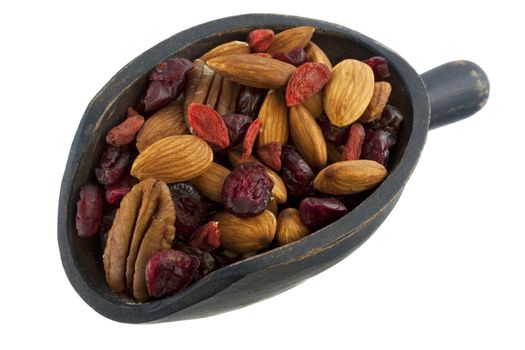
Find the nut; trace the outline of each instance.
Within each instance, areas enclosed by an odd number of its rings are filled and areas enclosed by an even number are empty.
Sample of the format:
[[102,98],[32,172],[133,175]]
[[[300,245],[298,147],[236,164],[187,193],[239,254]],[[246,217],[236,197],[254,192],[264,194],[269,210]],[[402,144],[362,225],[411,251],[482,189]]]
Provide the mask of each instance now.
[[310,232],[308,228],[301,220],[300,212],[294,208],[287,208],[280,213],[277,220],[277,231],[276,233],[277,241],[280,246],[288,244],[296,241],[308,235]]
[[159,110],[146,120],[137,136],[136,148],[141,152],[152,144],[161,139],[169,136],[187,134],[189,133],[184,118],[182,103],[176,102]]
[[216,57],[210,60],[206,61],[207,65],[224,77],[228,78],[241,84],[253,87],[269,89],[281,88],[286,85],[289,78],[296,68],[292,65],[288,64],[275,59],[262,57],[256,55],[246,54],[231,55]]
[[234,113],[236,109],[237,99],[240,93],[241,88],[239,84],[230,80],[231,79],[223,78],[222,81],[221,91],[216,104],[216,111],[221,115],[229,114]]
[[221,232],[221,244],[224,248],[241,253],[255,252],[262,249],[266,248],[272,241],[276,232],[277,225],[275,215],[266,209],[262,214],[252,217],[240,218],[223,210],[213,216],[213,220],[218,221]]
[[169,183],[186,181],[201,175],[211,165],[213,158],[213,152],[206,142],[197,136],[189,135],[177,135],[164,138],[156,142],[139,154],[133,163],[131,170],[131,175],[139,179],[154,178]]
[[222,203],[221,191],[222,191],[224,181],[226,177],[231,171],[219,164],[212,162],[209,168],[201,175],[194,178],[191,182],[207,197],[215,202]]
[[321,48],[314,43],[310,41],[308,45],[305,48],[305,52],[308,59],[308,61],[312,62],[321,63],[325,64],[331,71],[332,67],[332,66],[331,62],[327,56]]
[[250,54],[250,49],[248,43],[241,41],[232,41],[218,46],[212,49],[203,55],[200,59],[205,62],[211,59],[216,57],[228,55],[243,54]]
[[259,111],[258,118],[262,124],[259,135],[258,141],[258,145],[262,146],[272,142],[277,142],[284,145],[288,140],[289,129],[288,126],[288,110],[282,92],[275,90],[269,90]]
[[322,93],[321,91],[315,94],[303,103],[303,106],[309,111],[311,115],[315,118],[319,117],[322,113],[324,108],[323,104],[323,100]]
[[385,179],[387,175],[387,170],[383,165],[371,160],[352,160],[337,162],[328,166],[319,173],[314,180],[314,188],[319,191],[324,193],[336,195],[344,195],[358,193],[374,187]]
[[327,162],[327,151],[326,144],[321,129],[315,120],[310,114],[306,108],[301,105],[290,108],[289,120],[290,128],[290,133],[292,140],[303,157],[310,167],[317,170],[324,168]]
[[309,26],[302,26],[300,27],[296,27],[285,30],[275,35],[272,42],[270,46],[266,51],[269,53],[281,52],[286,53],[298,47],[303,48],[309,43],[312,36],[316,28]]
[[374,121],[380,118],[383,111],[387,103],[391,93],[392,89],[390,83],[383,81],[374,83],[374,89],[372,97],[370,102],[362,116],[359,119],[360,122],[365,123],[369,123]]
[[337,64],[333,69],[330,81],[325,85],[323,99],[325,112],[333,125],[340,127],[347,126],[359,118],[363,113],[367,107],[372,97],[374,89],[374,75],[372,69],[366,64],[360,61],[350,59],[346,59]]

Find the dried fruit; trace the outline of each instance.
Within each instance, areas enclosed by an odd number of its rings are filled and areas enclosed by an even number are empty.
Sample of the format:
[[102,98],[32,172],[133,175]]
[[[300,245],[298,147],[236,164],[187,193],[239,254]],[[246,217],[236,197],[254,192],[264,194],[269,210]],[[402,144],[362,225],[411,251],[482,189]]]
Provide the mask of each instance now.
[[308,61],[312,62],[321,63],[325,64],[331,71],[332,67],[332,66],[331,62],[322,49],[314,43],[312,42],[311,42],[306,46],[305,51]]
[[302,222],[306,225],[312,228],[319,228],[327,225],[337,220],[346,214],[348,211],[345,205],[339,200],[335,198],[325,198],[307,197],[300,202],[300,214]]
[[105,191],[105,197],[107,202],[111,205],[118,204],[125,195],[131,190],[132,186],[131,181],[131,177],[128,175],[122,178],[112,185],[106,186]]
[[159,110],[147,119],[137,135],[137,139],[136,146],[139,151],[140,152],[152,144],[161,139],[168,136],[187,134],[189,133],[184,118],[184,114],[181,102],[175,102]]
[[387,174],[386,168],[377,162],[370,160],[353,160],[337,162],[326,167],[315,177],[314,184],[314,188],[321,192],[334,195],[344,195],[358,193],[374,187],[384,180]]
[[287,208],[280,213],[277,219],[277,229],[276,236],[279,246],[282,246],[296,241],[308,235],[310,232],[307,226],[301,221],[301,217],[299,211],[294,208]]
[[363,61],[365,63],[370,66],[374,73],[375,79],[378,80],[384,79],[390,76],[390,74],[388,66],[388,61],[383,57],[379,56],[375,56],[370,58]]
[[295,196],[305,196],[313,194],[313,182],[315,175],[310,167],[292,145],[284,145],[282,148],[282,168],[280,172],[281,177],[290,193]]
[[93,236],[98,233],[101,226],[103,216],[104,200],[103,190],[99,185],[91,183],[85,183],[80,190],[79,199],[77,203],[76,226],[78,236],[84,238],[88,238]]
[[389,152],[390,148],[393,144],[393,140],[391,136],[391,133],[383,129],[367,129],[363,143],[361,155],[360,157],[363,159],[367,159],[375,161],[383,165],[387,164],[389,157]]
[[238,97],[236,108],[236,113],[247,115],[253,118],[257,117],[260,108],[266,95],[266,90],[245,86],[240,93]]
[[245,136],[248,129],[252,123],[252,120],[249,116],[241,114],[227,114],[222,116],[227,128],[230,141],[230,146],[234,146],[238,144],[243,141]]
[[328,162],[326,163],[330,164],[341,161],[342,155],[342,151],[344,146],[336,146],[333,144],[329,142],[327,142],[327,150]]
[[213,255],[206,251],[205,251],[185,245],[179,243],[174,245],[173,249],[178,250],[187,254],[195,256],[199,259],[200,263],[198,270],[195,271],[193,275],[193,283],[201,279],[218,268],[222,266],[219,262],[215,257],[216,252],[214,250]]
[[322,114],[324,109],[323,102],[322,91],[319,91],[303,103],[303,105],[310,113],[314,118],[318,118]]
[[117,182],[126,172],[128,170],[131,159],[131,153],[126,149],[122,147],[109,146],[105,151],[100,159],[99,166],[95,170],[95,174],[98,181],[101,185],[111,185]]
[[226,178],[223,185],[222,194],[223,202],[225,209],[234,214],[241,217],[254,216],[258,215],[266,209],[269,203],[272,189],[274,184],[267,174],[264,167],[260,163],[251,162],[242,164],[231,172]]
[[400,125],[404,118],[401,112],[395,107],[391,105],[387,105],[384,110],[380,119],[369,125],[370,128],[375,129],[383,129],[391,133],[393,136],[396,135]]
[[259,132],[261,126],[261,122],[258,118],[256,120],[252,122],[247,131],[245,137],[243,141],[243,147],[242,158],[243,160],[247,160],[250,155],[251,155],[254,143]]
[[296,69],[289,79],[286,89],[286,102],[289,107],[301,104],[309,99],[323,88],[330,78],[330,69],[325,65],[321,63],[317,63],[307,62]]
[[189,183],[182,182],[170,184],[169,187],[171,196],[175,206],[176,214],[175,229],[176,227],[177,236],[182,236],[182,240],[184,241],[206,220],[208,213],[208,205],[204,197],[196,187]]
[[188,244],[190,247],[197,248],[204,251],[212,251],[220,246],[220,236],[219,223],[216,221],[210,221],[203,226],[197,229],[190,237]]
[[216,57],[206,62],[208,66],[224,77],[228,78],[241,84],[253,87],[268,89],[280,88],[284,86],[295,69],[295,67],[289,64],[270,58],[266,58],[248,54],[249,55],[232,55]]
[[191,132],[200,137],[210,144],[213,147],[218,150],[224,149],[230,145],[230,142],[228,133],[228,129],[222,117],[213,109],[208,106],[198,103],[191,103],[188,108],[188,124]]
[[284,145],[288,140],[289,129],[288,122],[288,109],[285,102],[283,94],[277,90],[269,90],[259,111],[258,118],[262,124],[259,136],[258,144],[262,146],[272,142],[276,142]]
[[218,46],[212,49],[206,53],[200,59],[205,62],[215,57],[238,54],[246,54],[250,53],[250,48],[247,42],[239,41],[232,41]]
[[321,129],[314,119],[306,109],[305,107],[298,105],[290,109],[289,119],[290,129],[290,135],[298,150],[311,168],[317,170],[324,168],[327,162],[327,153],[326,144]]
[[347,126],[359,118],[363,113],[367,107],[372,97],[374,88],[374,78],[372,70],[369,66],[359,61],[351,59],[346,59],[337,64],[332,70],[330,79],[324,89],[323,101],[325,111],[332,124],[339,127]]
[[337,127],[332,124],[325,114],[323,114],[316,119],[316,120],[322,131],[324,139],[328,142],[334,144],[332,145],[338,146],[343,145],[347,140],[350,127],[349,126],[343,127]]
[[204,173],[199,176],[194,178],[192,182],[204,195],[215,202],[222,203],[222,196],[221,194],[223,186],[224,181],[230,172],[230,170],[219,164],[212,162],[208,169]]
[[131,108],[128,108],[128,114],[126,120],[111,129],[108,133],[106,137],[106,142],[111,145],[116,146],[121,146],[126,145],[134,141],[136,135],[144,123],[144,118]]
[[156,142],[138,155],[133,164],[131,170],[131,175],[139,179],[154,178],[169,183],[186,181],[196,177],[204,173],[211,163],[213,159],[213,152],[206,142],[197,136],[189,135],[177,135],[164,138]]
[[150,259],[146,265],[145,274],[147,289],[149,296],[157,298],[163,297],[174,293],[184,288],[192,280],[194,272],[198,269],[200,262],[198,257],[174,250],[157,251]]
[[274,39],[271,45],[266,51],[270,53],[281,52],[288,52],[298,47],[303,48],[308,44],[316,28],[309,26],[301,26],[292,28],[282,31],[274,36]]
[[269,29],[255,29],[248,34],[247,41],[250,48],[251,52],[262,52],[267,50],[270,46],[273,40],[274,36],[274,32]]
[[260,215],[246,218],[242,218],[224,211],[219,212],[213,216],[213,220],[218,221],[221,232],[221,246],[229,250],[242,253],[256,252],[269,246],[275,235],[277,225],[275,216],[269,211],[265,210]]
[[305,52],[302,47],[297,47],[288,52],[276,52],[271,55],[272,58],[279,60],[283,62],[291,64],[297,67],[302,65],[307,62],[307,57]]
[[390,83],[386,82],[376,82],[374,85],[374,91],[370,102],[367,108],[363,114],[359,119],[362,123],[369,123],[379,119],[388,101],[392,89]]
[[341,160],[344,161],[352,160],[356,160],[360,158],[361,152],[362,147],[365,136],[365,131],[363,126],[360,122],[356,122],[351,125],[349,134],[348,139],[343,150]]
[[281,154],[282,144],[278,142],[271,142],[261,146],[259,146],[257,150],[257,154],[263,163],[269,167],[277,171],[281,171]]
[[154,111],[167,105],[178,97],[184,87],[185,77],[186,73],[192,68],[192,64],[189,60],[182,58],[172,58],[159,63],[151,73],[149,78],[150,82],[144,98],[144,111],[148,113]]

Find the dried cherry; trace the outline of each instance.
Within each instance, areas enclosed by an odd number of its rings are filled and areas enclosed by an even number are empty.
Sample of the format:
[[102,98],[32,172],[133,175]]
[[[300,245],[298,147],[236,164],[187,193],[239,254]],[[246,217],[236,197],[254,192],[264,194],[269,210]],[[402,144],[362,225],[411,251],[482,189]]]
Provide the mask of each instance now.
[[227,114],[222,116],[227,128],[230,141],[230,146],[236,145],[243,141],[245,134],[249,127],[252,122],[252,120],[249,116],[241,114]]
[[104,192],[101,186],[93,183],[86,183],[81,187],[77,204],[76,223],[77,235],[83,238],[88,238],[93,236],[98,233],[102,223],[104,204]]
[[319,228],[327,225],[337,220],[346,214],[348,211],[345,205],[339,200],[335,198],[325,198],[307,197],[301,201],[299,208],[302,222],[306,225],[313,228]]
[[315,177],[314,172],[292,145],[284,145],[282,148],[281,158],[282,166],[280,173],[281,177],[289,191],[290,194],[294,196],[303,196],[312,195],[314,192],[313,185],[313,181]]
[[375,56],[370,58],[363,61],[365,63],[371,67],[374,73],[375,79],[377,80],[381,80],[386,78],[390,76],[390,74],[388,66],[388,61],[386,58],[379,56]]
[[316,120],[322,131],[324,138],[327,142],[330,142],[336,146],[343,145],[347,139],[350,127],[351,126],[341,127],[343,128],[332,125],[326,114],[322,113]]
[[103,185],[111,185],[117,182],[127,171],[131,162],[131,153],[124,147],[109,146],[103,154],[99,162],[99,166],[95,170],[96,177],[99,183]]
[[168,186],[170,190],[172,198],[174,202],[176,211],[176,220],[175,224],[176,230],[176,237],[185,242],[190,234],[194,232],[206,220],[208,213],[208,205],[205,198],[195,186],[189,183],[182,182],[180,183],[173,183]]
[[297,67],[298,67],[307,62],[307,58],[306,53],[303,48],[299,47],[296,48],[286,53],[282,52],[275,52],[272,56],[272,58],[291,64]]
[[236,109],[236,113],[247,115],[253,119],[257,117],[260,108],[263,102],[267,92],[266,90],[252,87],[245,86],[238,96],[237,104]]

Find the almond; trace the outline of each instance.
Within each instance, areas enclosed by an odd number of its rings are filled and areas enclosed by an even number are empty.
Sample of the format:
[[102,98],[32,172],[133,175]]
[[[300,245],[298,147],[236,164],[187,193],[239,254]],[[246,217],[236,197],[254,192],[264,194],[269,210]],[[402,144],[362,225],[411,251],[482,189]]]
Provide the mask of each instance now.
[[330,81],[325,85],[323,99],[325,112],[330,120],[335,126],[342,127],[349,125],[360,117],[366,109],[372,97],[374,89],[374,75],[372,69],[366,64],[360,61],[351,59],[346,59],[337,64],[333,69]]
[[221,211],[214,215],[212,219],[219,222],[221,234],[221,244],[224,248],[241,253],[255,252],[265,248],[271,243],[275,235],[277,225],[275,215],[266,209],[263,213],[257,216],[241,218],[229,213],[225,211]]
[[374,89],[372,97],[370,102],[362,116],[359,119],[360,122],[365,123],[369,123],[374,121],[380,118],[383,111],[387,103],[391,93],[392,89],[391,84],[385,81],[381,81],[374,84]]
[[154,143],[138,155],[133,164],[131,170],[131,175],[139,179],[154,178],[169,183],[186,181],[201,175],[211,165],[213,158],[213,152],[206,142],[197,136],[189,135],[177,135],[164,138]]
[[280,246],[288,244],[296,241],[308,235],[310,232],[308,228],[301,220],[300,212],[294,208],[287,208],[282,211],[279,215],[277,221],[277,230],[276,235],[277,241]]
[[307,163],[315,170],[319,170],[325,167],[327,162],[327,150],[325,141],[320,127],[305,107],[300,105],[291,108],[289,113],[290,135],[293,142]]
[[203,55],[200,59],[206,61],[216,57],[228,55],[243,54],[250,54],[250,49],[248,43],[241,41],[232,41],[218,46],[212,49]]
[[281,52],[286,53],[298,47],[304,48],[309,42],[316,28],[309,26],[301,26],[282,31],[275,35],[271,45],[266,51],[269,53]]
[[253,87],[268,89],[274,89],[284,87],[295,68],[293,65],[274,59],[261,57],[256,55],[246,54],[238,54],[236,55],[220,56],[207,61],[207,65],[224,77],[228,78],[241,84]]
[[324,108],[323,103],[322,91],[319,91],[310,98],[303,103],[303,106],[309,111],[311,115],[315,118],[319,117],[322,113]]
[[308,59],[308,61],[312,62],[321,63],[325,64],[329,69],[332,69],[332,65],[331,62],[327,56],[321,48],[314,43],[310,41],[308,45],[305,48],[305,52]]
[[262,124],[259,135],[258,141],[258,145],[262,146],[272,142],[277,142],[281,144],[287,143],[289,130],[288,125],[288,110],[282,92],[277,90],[269,90],[259,111],[258,118]]
[[358,193],[374,187],[384,180],[387,175],[387,170],[383,165],[371,160],[351,160],[337,162],[328,166],[319,173],[314,180],[314,188],[321,192],[334,195],[344,195]]
[[141,152],[152,144],[161,139],[169,136],[187,134],[189,133],[184,118],[182,103],[176,102],[159,110],[146,120],[137,136],[136,148]]
[[224,181],[226,177],[231,171],[219,164],[212,162],[209,168],[201,175],[194,178],[191,182],[207,197],[216,202],[222,203],[222,198],[221,193]]
[[283,181],[279,175],[271,169],[262,163],[255,157],[251,154],[244,162],[242,159],[242,154],[239,150],[230,149],[227,153],[228,158],[233,167],[237,167],[241,164],[245,162],[256,162],[262,164],[267,172],[268,175],[274,184],[272,191],[272,196],[276,199],[277,203],[282,204],[287,201],[287,192],[286,187]]

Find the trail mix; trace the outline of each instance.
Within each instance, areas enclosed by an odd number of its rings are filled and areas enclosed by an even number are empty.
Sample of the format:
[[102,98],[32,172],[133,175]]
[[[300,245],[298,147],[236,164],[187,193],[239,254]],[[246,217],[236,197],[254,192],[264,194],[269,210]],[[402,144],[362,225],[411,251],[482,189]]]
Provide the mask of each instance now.
[[78,236],[86,238],[98,236],[102,242],[104,270],[108,286],[117,293],[126,293],[141,303],[173,294],[221,267],[271,249],[294,242],[341,218],[359,202],[358,194],[374,188],[386,178],[389,153],[396,141],[398,129],[403,117],[398,109],[388,104],[392,88],[389,82],[388,62],[383,57],[373,57],[366,60],[346,59],[333,66],[326,54],[311,39],[315,28],[306,26],[293,28],[276,34],[270,29],[256,29],[249,33],[245,42],[233,41],[218,46],[192,62],[184,58],[171,58],[159,63],[150,73],[148,86],[140,102],[128,110],[126,119],[111,129],[106,136],[107,145],[94,172],[94,180],[81,186],[77,207],[76,225]]

